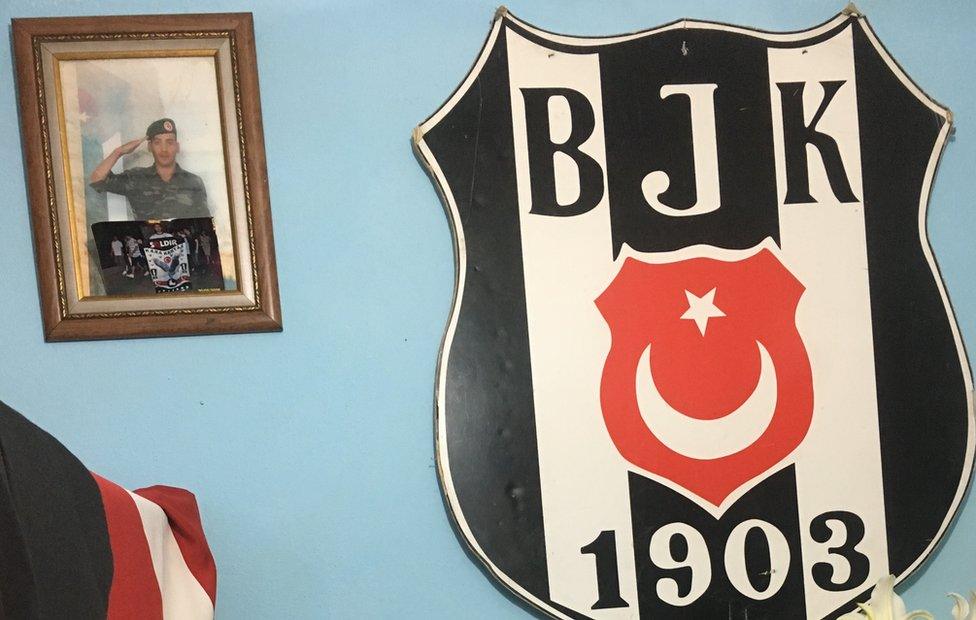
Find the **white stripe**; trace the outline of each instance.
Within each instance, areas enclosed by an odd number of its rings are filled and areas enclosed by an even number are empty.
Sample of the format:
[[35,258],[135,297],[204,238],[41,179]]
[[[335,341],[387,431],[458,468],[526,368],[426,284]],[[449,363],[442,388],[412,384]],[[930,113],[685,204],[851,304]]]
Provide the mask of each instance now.
[[[888,573],[888,566],[869,283],[863,202],[839,203],[830,186],[818,151],[808,148],[810,191],[815,203],[785,205],[786,181],[781,96],[777,83],[802,81],[805,122],[809,122],[825,97],[820,81],[844,80],[816,128],[836,139],[854,195],[863,200],[861,164],[852,28],[816,45],[792,49],[769,49],[768,59],[783,262],[806,288],[797,310],[797,325],[811,362],[814,392],[814,413],[809,433],[795,455],[801,539],[808,618],[821,617],[847,602],[856,591],[828,592],[814,584],[811,573],[813,563],[830,562],[836,571],[833,582],[843,582],[849,571],[848,563],[828,555],[827,548],[842,540],[844,532],[837,532],[830,544],[818,543],[810,537],[809,523],[818,515],[831,510],[849,510],[865,521],[865,539],[856,549],[870,558],[870,573],[865,583],[872,584]],[[824,484],[829,480],[843,480],[844,484]]]
[[209,596],[189,569],[171,529],[166,514],[160,506],[142,496],[129,492],[140,514],[150,551],[151,558],[161,594],[164,620],[211,620],[214,616],[214,608]]
[[[639,618],[634,561],[627,464],[612,443],[601,415],[600,380],[610,344],[610,332],[594,301],[606,288],[619,268],[613,260],[608,198],[599,58],[597,54],[565,54],[537,45],[508,29],[507,36],[516,169],[529,342],[550,595],[553,601],[576,610],[589,610],[598,599],[595,557],[580,551],[605,530],[615,531],[620,593],[630,607],[587,611],[588,616],[600,619]],[[596,127],[580,149],[596,160],[604,171],[604,194],[599,204],[587,213],[571,217],[554,217],[532,214],[524,102],[520,88],[563,87],[583,93],[592,106]],[[579,177],[576,165],[566,156],[554,158],[558,203],[570,204],[578,197]],[[571,121],[565,99],[550,100],[550,129],[556,142],[568,138]]]

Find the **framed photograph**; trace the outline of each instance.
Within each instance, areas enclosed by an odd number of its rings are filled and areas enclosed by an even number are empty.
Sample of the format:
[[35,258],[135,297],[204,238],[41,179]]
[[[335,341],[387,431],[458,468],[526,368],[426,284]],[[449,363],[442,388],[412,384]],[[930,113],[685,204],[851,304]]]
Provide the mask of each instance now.
[[45,338],[50,341],[266,331],[280,331],[281,324],[252,21],[249,13],[14,19],[12,24],[24,152]]

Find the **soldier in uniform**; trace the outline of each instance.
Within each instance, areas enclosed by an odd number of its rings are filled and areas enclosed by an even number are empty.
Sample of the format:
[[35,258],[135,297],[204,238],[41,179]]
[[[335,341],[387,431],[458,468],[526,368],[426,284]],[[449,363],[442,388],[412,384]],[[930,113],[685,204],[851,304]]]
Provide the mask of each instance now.
[[[146,137],[130,141],[114,149],[91,173],[91,187],[99,192],[107,191],[126,196],[136,220],[210,217],[205,188],[202,179],[198,176],[182,169],[176,161],[176,157],[180,150],[175,123],[172,119],[164,118],[154,122],[147,128]],[[154,159],[154,165],[132,168],[116,174],[111,169],[121,157],[135,151],[145,140]]]

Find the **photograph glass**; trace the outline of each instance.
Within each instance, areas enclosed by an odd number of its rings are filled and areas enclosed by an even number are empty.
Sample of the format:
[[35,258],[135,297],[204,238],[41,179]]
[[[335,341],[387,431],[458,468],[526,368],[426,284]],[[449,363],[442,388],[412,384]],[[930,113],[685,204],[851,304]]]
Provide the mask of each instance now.
[[214,50],[167,52],[83,53],[59,56],[54,68],[68,207],[71,247],[78,273],[77,282],[79,299],[102,296],[204,293],[237,289],[237,280],[217,63]]

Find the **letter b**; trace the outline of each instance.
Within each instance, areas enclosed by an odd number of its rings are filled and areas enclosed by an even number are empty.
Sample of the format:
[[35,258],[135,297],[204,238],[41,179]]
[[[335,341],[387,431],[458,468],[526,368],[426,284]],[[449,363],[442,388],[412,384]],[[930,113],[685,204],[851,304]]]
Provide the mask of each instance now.
[[[580,146],[589,139],[595,129],[595,119],[592,105],[581,92],[567,88],[522,88],[521,92],[524,100],[528,153],[531,187],[531,213],[552,216],[574,216],[588,212],[599,204],[604,194],[603,170],[598,162],[580,150]],[[579,196],[571,205],[560,205],[557,201],[554,156],[558,151],[573,159],[578,171],[580,191]],[[563,97],[569,105],[571,129],[569,137],[563,143],[554,143],[551,134],[549,111],[549,100],[554,97]]]

